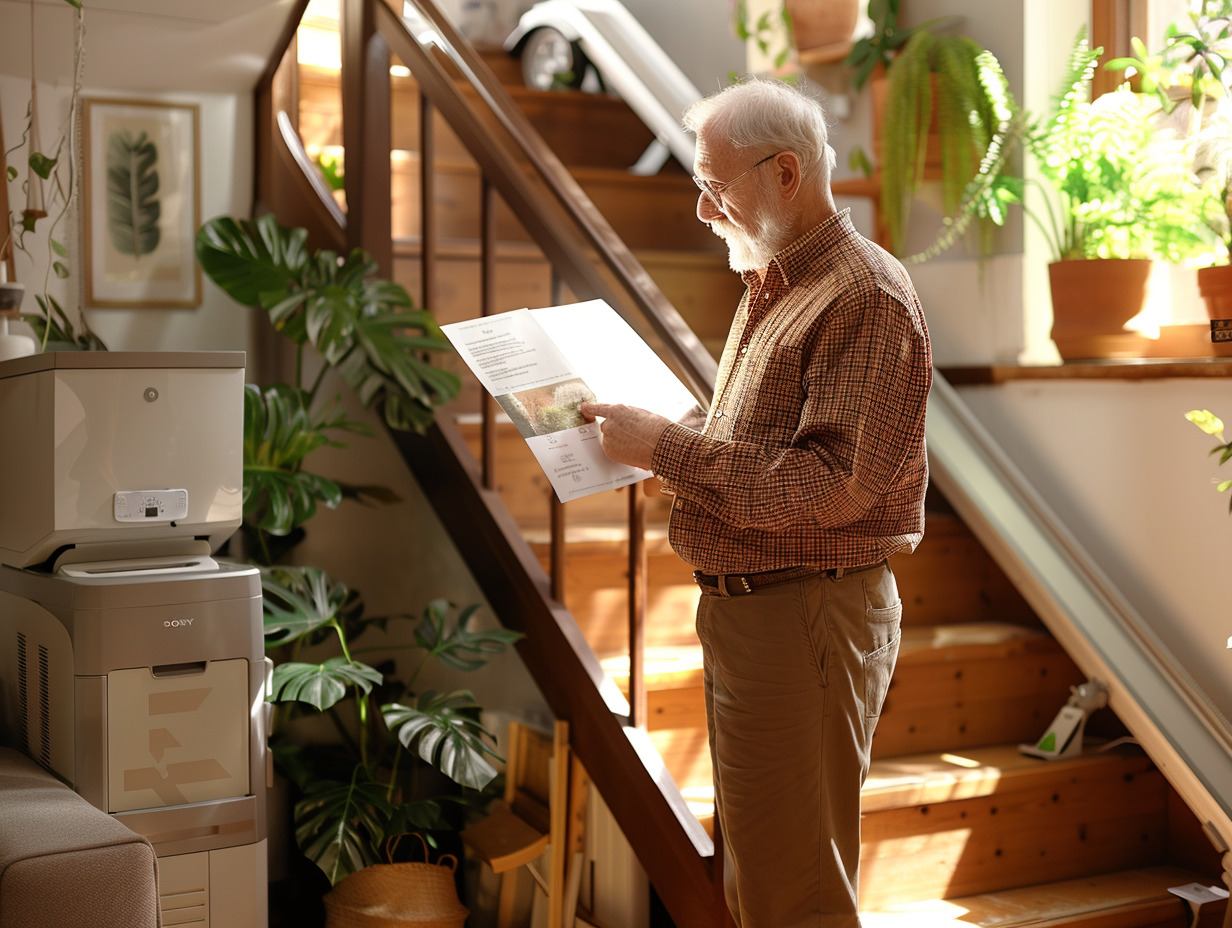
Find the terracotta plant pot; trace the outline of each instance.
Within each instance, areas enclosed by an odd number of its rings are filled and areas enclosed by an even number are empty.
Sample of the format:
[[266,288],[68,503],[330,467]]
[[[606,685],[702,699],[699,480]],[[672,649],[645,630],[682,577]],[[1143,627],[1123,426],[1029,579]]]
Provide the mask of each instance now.
[[819,56],[836,59],[845,56],[852,46],[852,37],[858,21],[862,0],[784,0],[784,6],[792,18],[795,47],[802,52],[811,52],[813,57]]
[[1211,319],[1232,319],[1232,263],[1198,269],[1197,278],[1199,290]]
[[[1197,274],[1197,281],[1200,293],[1206,306],[1208,316],[1212,321],[1221,320],[1228,324],[1232,324],[1232,263],[1198,269]],[[1204,334],[1204,342],[1210,346],[1210,353],[1222,357],[1232,356],[1232,341],[1213,342],[1211,332],[1207,330]]]
[[1052,338],[1064,360],[1142,357],[1150,341],[1137,333],[1124,330],[1125,323],[1143,310],[1152,263],[1150,259],[1091,259],[1054,262],[1049,267],[1053,312]]

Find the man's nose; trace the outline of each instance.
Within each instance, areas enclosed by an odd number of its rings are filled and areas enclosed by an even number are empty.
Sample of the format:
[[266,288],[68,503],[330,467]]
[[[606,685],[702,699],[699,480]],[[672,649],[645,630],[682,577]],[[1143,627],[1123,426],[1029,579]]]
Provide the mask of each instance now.
[[703,192],[699,193],[696,211],[697,218],[704,223],[708,223],[717,219],[727,218],[725,214],[716,204],[709,194]]

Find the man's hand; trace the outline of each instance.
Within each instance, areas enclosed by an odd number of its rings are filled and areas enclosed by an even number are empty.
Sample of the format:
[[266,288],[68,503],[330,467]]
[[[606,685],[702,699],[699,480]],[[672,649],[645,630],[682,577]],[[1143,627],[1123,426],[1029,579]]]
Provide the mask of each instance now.
[[579,410],[588,421],[594,421],[596,417],[603,418],[600,428],[600,439],[603,450],[612,461],[650,470],[654,451],[664,430],[671,424],[670,420],[640,408],[621,405],[582,403]]

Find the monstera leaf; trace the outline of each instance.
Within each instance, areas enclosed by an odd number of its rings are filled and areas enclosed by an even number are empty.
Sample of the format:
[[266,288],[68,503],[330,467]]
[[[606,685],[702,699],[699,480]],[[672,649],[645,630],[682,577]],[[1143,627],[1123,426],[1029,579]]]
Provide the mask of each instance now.
[[332,707],[346,696],[349,687],[354,686],[366,694],[373,686],[382,683],[384,678],[380,671],[366,664],[338,655],[318,664],[291,662],[277,664],[272,675],[270,700],[276,702],[296,701],[305,703],[323,711]]
[[463,671],[472,671],[483,667],[492,656],[504,652],[505,648],[523,637],[520,633],[501,629],[482,631],[472,631],[467,628],[470,619],[480,607],[476,603],[462,609],[452,630],[448,626],[449,602],[442,598],[429,603],[414,634],[417,645],[446,666]]
[[307,395],[286,385],[277,385],[263,391],[249,384],[244,393],[244,473],[243,510],[246,519],[272,535],[284,535],[313,516],[318,502],[334,509],[342,499],[343,490],[335,481],[302,470],[303,461],[312,451],[323,446],[346,447],[328,434],[335,431],[370,434],[370,430],[331,406],[315,414],[309,411]]
[[414,707],[393,703],[380,707],[387,726],[408,750],[415,750],[416,742],[419,756],[461,785],[478,790],[483,789],[496,775],[496,771],[484,756],[500,757],[482,740],[482,735],[493,736],[466,711],[480,708],[470,691],[460,690],[445,694],[428,691],[421,695]]
[[279,645],[293,642],[329,624],[347,620],[356,610],[358,596],[343,583],[332,581],[326,572],[320,568],[300,566],[261,568],[264,618],[264,634],[268,645]]
[[161,210],[159,198],[158,149],[145,131],[135,138],[129,130],[113,132],[108,143],[106,159],[108,228],[112,244],[120,253],[138,258],[156,251],[160,240],[159,222]]
[[318,781],[310,786],[305,797],[297,803],[294,810],[297,843],[307,858],[315,862],[334,884],[351,873],[378,862],[374,850],[380,847],[386,834],[386,826],[394,811],[387,797],[387,787],[369,780],[360,766],[350,782]]
[[390,428],[422,430],[432,423],[435,407],[455,397],[460,389],[457,375],[429,364],[424,354],[449,350],[449,344],[429,312],[416,308],[406,289],[395,283],[373,277],[379,266],[360,248],[343,257],[329,250],[307,253],[305,229],[284,229],[269,213],[251,221],[220,217],[207,221],[196,234],[195,253],[203,271],[238,303],[264,308],[277,329],[301,351],[311,344],[367,406],[379,408]]

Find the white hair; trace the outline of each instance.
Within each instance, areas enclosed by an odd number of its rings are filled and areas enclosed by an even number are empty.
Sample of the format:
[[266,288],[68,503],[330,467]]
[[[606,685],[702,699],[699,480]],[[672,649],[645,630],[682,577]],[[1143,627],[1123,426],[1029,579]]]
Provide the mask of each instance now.
[[800,160],[804,179],[810,182],[827,183],[836,164],[836,154],[829,144],[826,114],[820,102],[795,87],[775,79],[751,79],[731,86],[694,103],[685,111],[682,121],[685,128],[699,134],[708,124],[737,149],[784,150],[794,152]]

